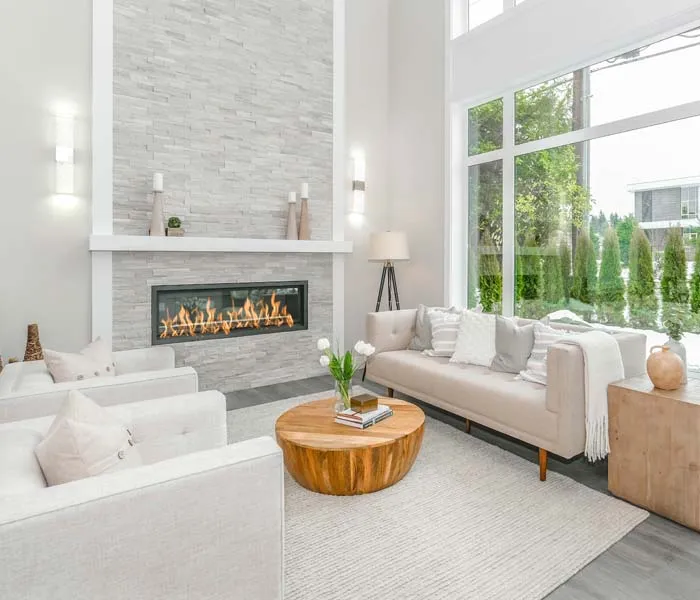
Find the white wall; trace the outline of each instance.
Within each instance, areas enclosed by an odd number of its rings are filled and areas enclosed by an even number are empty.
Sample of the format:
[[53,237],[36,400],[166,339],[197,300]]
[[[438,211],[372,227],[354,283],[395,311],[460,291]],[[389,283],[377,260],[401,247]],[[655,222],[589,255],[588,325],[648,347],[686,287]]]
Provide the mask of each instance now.
[[415,307],[420,303],[441,304],[444,300],[445,116],[445,0],[391,0],[389,18],[389,120],[390,228],[407,231],[411,253],[411,262],[397,264],[397,277],[402,308]]
[[[360,221],[346,217],[346,239],[354,242],[354,253],[345,259],[345,339],[347,347],[365,335],[365,319],[367,313],[374,310],[382,265],[367,262],[369,233],[389,228],[388,207],[389,183],[388,163],[389,67],[388,60],[389,0],[348,0],[346,7],[346,130],[348,149],[360,148],[365,152],[367,165],[366,213]],[[348,165],[348,202],[350,194],[351,165]]]
[[[0,17],[0,80],[3,86],[0,98],[0,213],[2,220],[0,239],[0,353],[6,358],[23,355],[27,323],[38,322],[44,346],[70,350],[79,348],[89,341],[90,262],[87,247],[90,219],[90,152],[89,137],[90,101],[91,0],[65,0],[61,2],[40,0],[35,2],[3,2]],[[59,205],[54,201],[54,121],[51,114],[60,106],[72,107],[76,113],[76,205],[71,208]]]
[[527,0],[504,14],[458,38],[452,43],[453,59],[453,100],[479,101],[486,100],[509,89],[524,87],[545,80],[554,74],[561,74],[593,63],[623,49],[632,49],[654,36],[692,27],[694,22],[700,20],[700,4],[695,0],[558,0]]

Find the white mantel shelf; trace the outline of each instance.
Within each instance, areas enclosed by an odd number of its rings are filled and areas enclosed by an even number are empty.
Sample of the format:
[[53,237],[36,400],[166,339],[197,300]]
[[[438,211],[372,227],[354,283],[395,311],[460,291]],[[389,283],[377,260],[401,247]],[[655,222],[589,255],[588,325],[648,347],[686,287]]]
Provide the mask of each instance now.
[[313,253],[342,254],[353,253],[353,242],[345,241],[289,240],[271,239],[208,238],[202,237],[160,237],[121,235],[90,235],[89,248],[91,252],[210,252],[233,253]]

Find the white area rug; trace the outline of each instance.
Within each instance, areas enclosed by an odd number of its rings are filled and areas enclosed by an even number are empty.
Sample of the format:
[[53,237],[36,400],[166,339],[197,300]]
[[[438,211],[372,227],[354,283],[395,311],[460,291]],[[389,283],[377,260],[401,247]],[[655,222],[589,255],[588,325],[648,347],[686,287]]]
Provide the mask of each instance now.
[[[422,449],[411,472],[395,486],[373,494],[351,497],[326,496],[309,492],[286,476],[285,600],[514,600],[543,598],[649,516],[647,512],[592,490],[550,470],[546,483],[539,482],[536,465],[428,417]],[[230,442],[274,434],[274,422],[281,413],[296,404],[325,397],[325,393],[232,411],[228,416]]]

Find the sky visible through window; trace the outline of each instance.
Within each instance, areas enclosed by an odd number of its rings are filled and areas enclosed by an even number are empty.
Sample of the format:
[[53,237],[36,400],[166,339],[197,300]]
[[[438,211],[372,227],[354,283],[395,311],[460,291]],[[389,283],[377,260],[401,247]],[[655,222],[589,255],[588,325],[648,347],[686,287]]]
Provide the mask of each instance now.
[[[700,60],[700,36],[700,32],[695,31],[643,48],[638,57],[633,55],[626,60],[607,61],[591,68],[591,91],[590,106],[591,124],[596,125],[700,99],[700,78],[695,76]],[[614,212],[623,215],[634,212],[634,195],[627,190],[629,184],[660,180],[700,176],[700,155],[698,149],[700,137],[700,118],[693,118],[592,141],[590,149],[590,190],[595,203],[591,211],[597,214],[601,210],[607,215]]]

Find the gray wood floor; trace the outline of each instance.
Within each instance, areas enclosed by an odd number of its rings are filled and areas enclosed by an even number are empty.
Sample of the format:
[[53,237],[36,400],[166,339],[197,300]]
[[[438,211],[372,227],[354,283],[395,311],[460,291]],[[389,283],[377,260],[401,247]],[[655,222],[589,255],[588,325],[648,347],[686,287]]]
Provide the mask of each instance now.
[[[547,597],[551,600],[653,600],[660,599],[683,600],[700,600],[700,534],[656,515],[652,516]],[[227,395],[228,406],[230,410],[328,390],[333,388],[332,380],[326,376],[236,392]],[[607,493],[607,467],[605,463],[590,465],[582,459],[566,462],[550,458],[549,468],[596,490]],[[533,448],[481,427],[473,423],[471,434],[514,453],[537,464],[537,451]],[[459,429],[463,429],[464,420],[451,414],[408,398],[420,405],[428,415]],[[384,390],[366,381],[362,385],[379,393]]]

